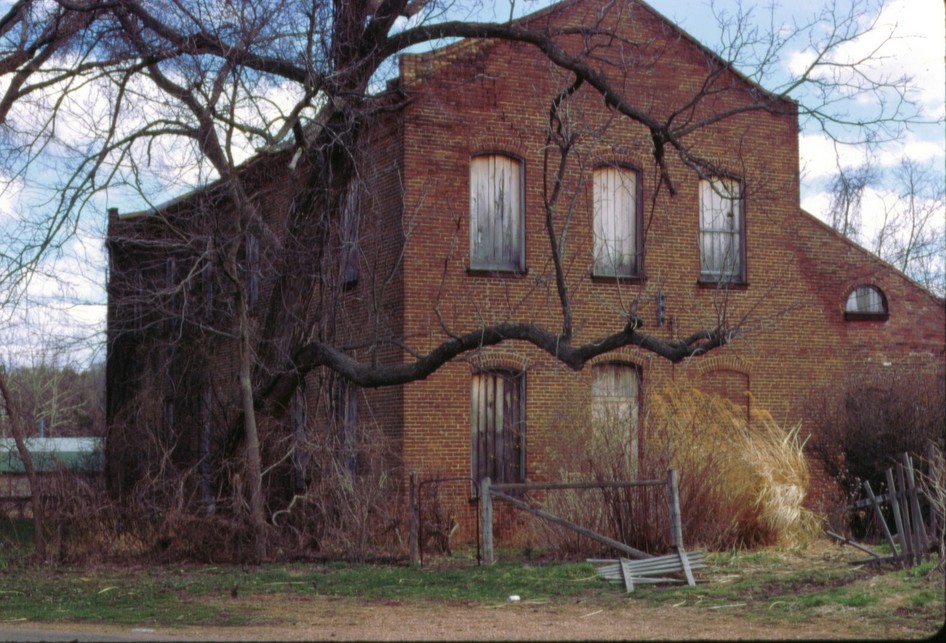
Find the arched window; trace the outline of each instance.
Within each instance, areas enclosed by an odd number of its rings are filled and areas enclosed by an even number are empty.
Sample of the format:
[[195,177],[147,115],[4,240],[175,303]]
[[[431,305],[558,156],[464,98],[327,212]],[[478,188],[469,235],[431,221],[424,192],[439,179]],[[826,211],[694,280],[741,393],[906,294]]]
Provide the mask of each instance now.
[[604,363],[593,366],[592,401],[592,417],[593,437],[603,453],[622,453],[627,471],[623,474],[636,479],[638,468],[640,390],[640,372],[635,365],[620,363]]
[[845,320],[884,320],[888,318],[888,311],[886,299],[882,291],[874,285],[862,285],[855,288],[848,296],[845,307]]
[[472,157],[470,167],[470,267],[475,270],[508,271],[518,272],[524,269],[524,224],[522,164],[517,159],[501,154],[488,154]]
[[700,281],[708,283],[744,283],[746,279],[745,258],[745,224],[741,182],[733,179],[718,178],[700,181]]
[[471,474],[477,484],[485,477],[489,477],[493,483],[516,483],[525,481],[525,373],[504,369],[481,371],[473,374],[471,382]]
[[595,251],[594,262],[594,274],[598,276],[621,277],[639,276],[640,270],[639,233],[639,183],[636,171],[620,167],[602,167],[595,170],[593,176],[593,206]]

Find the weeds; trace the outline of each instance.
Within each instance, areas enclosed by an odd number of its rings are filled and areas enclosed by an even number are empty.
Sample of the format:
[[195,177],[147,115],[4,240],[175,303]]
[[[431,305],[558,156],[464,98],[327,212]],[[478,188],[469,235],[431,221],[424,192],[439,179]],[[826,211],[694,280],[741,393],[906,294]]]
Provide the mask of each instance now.
[[[689,387],[671,386],[658,393],[651,405],[654,409],[643,419],[639,441],[628,437],[630,419],[616,414],[602,418],[579,404],[568,404],[570,412],[561,414],[559,435],[567,436],[569,444],[554,449],[557,480],[609,481],[639,479],[662,480],[671,466],[678,472],[685,545],[716,549],[805,544],[815,535],[821,519],[803,506],[809,483],[809,473],[798,428],[784,429],[765,410],[754,410],[747,420],[745,410],[723,399]],[[668,549],[669,531],[667,501],[664,488],[652,487],[586,492],[549,493],[544,505],[552,512],[650,553]],[[557,529],[548,533],[549,541],[565,556],[588,550],[587,541]]]

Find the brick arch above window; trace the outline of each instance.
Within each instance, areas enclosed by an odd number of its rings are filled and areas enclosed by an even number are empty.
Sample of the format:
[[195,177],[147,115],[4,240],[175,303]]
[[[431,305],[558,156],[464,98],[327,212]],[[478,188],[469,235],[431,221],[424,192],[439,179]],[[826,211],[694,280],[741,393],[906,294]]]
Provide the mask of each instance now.
[[655,358],[653,354],[648,352],[644,352],[635,347],[623,347],[595,357],[588,361],[588,366],[611,363],[623,363],[634,366],[640,370],[643,370],[651,364]]
[[469,142],[468,152],[470,157],[473,157],[486,154],[504,154],[516,158],[521,161],[524,161],[527,151],[526,147],[518,140],[512,138],[492,135],[474,136]]
[[874,284],[862,283],[849,289],[843,300],[844,318],[848,321],[885,321],[889,316],[889,310],[886,296],[882,289]]
[[708,357],[702,357],[697,359],[692,362],[697,374],[701,376],[709,372],[721,370],[730,370],[744,373],[747,377],[751,375],[752,367],[751,363],[736,355],[713,355]]
[[491,349],[487,348],[468,354],[463,360],[470,364],[474,372],[488,370],[510,370],[524,372],[529,369],[530,362],[527,356],[509,349]]

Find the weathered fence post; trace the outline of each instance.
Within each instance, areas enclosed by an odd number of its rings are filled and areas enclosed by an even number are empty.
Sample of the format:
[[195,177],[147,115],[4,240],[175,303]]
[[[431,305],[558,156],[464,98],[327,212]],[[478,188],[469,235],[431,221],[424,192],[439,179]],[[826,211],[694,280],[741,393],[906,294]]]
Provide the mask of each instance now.
[[[909,540],[904,531],[904,526],[902,520],[899,501],[897,495],[897,488],[894,479],[893,470],[889,467],[885,473],[888,489],[889,500],[895,523],[897,530],[900,549],[899,559],[902,563],[906,564],[910,557],[909,552]],[[897,551],[893,553],[897,556]]]
[[896,476],[898,487],[898,499],[900,504],[902,515],[902,519],[905,532],[905,537],[908,543],[909,559],[910,567],[918,562],[916,549],[914,539],[914,530],[908,493],[904,468],[902,463],[896,463]]
[[[926,447],[927,481],[937,480],[938,472],[936,468],[937,460],[933,443],[929,442]],[[939,513],[932,497],[927,496],[930,509],[930,536],[935,540],[938,536],[939,532],[938,527]]]
[[480,484],[480,494],[482,518],[483,544],[483,559],[485,564],[490,565],[494,564],[493,537],[493,515],[490,477],[484,477]]
[[874,509],[876,517],[891,548],[893,557],[897,555],[897,549],[894,541],[882,512],[880,505],[868,480],[864,480],[863,486],[869,497]]
[[915,550],[917,564],[922,560],[929,560],[929,543],[927,539],[926,529],[922,515],[918,495],[915,478],[915,473],[911,457],[905,451],[902,455],[909,495],[909,501],[913,516],[913,522],[912,520]]
[[419,561],[418,551],[419,535],[419,511],[417,481],[417,473],[412,471],[409,475],[409,557],[411,565],[417,565]]
[[671,547],[676,548],[682,547],[683,540],[682,535],[682,524],[679,499],[677,474],[672,467],[668,471],[668,498],[671,538]]

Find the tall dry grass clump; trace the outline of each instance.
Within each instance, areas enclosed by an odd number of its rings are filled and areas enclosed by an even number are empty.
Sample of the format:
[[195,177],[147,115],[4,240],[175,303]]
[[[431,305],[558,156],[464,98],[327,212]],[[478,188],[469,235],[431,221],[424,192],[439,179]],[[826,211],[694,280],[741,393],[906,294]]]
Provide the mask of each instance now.
[[[670,385],[648,400],[649,411],[639,423],[636,412],[596,416],[588,405],[570,401],[557,416],[553,432],[561,441],[552,447],[550,480],[571,481],[664,480],[671,466],[678,472],[684,543],[687,547],[700,546],[715,550],[770,545],[797,546],[815,537],[820,519],[803,505],[809,482],[809,471],[798,426],[784,430],[766,410],[753,410],[749,419],[745,410],[716,395],[707,394],[689,386]],[[664,552],[670,547],[667,496],[664,486],[620,489],[547,492],[541,503],[551,513],[650,553]],[[588,539],[557,527],[541,526],[548,543],[563,556],[600,553]]]
[[799,433],[800,424],[787,430],[780,426],[768,411],[753,409],[747,419],[745,409],[717,396],[704,393],[694,388],[676,385],[668,387],[657,394],[644,427],[645,451],[653,454],[644,461],[674,467],[679,475],[685,541],[713,548],[750,547],[766,545],[798,545],[814,537],[819,524],[818,516],[803,506],[809,483],[809,470]]

